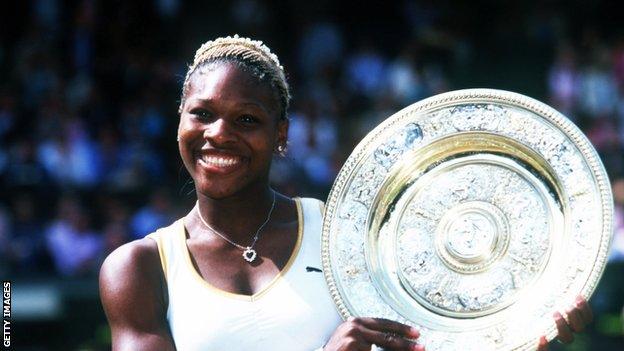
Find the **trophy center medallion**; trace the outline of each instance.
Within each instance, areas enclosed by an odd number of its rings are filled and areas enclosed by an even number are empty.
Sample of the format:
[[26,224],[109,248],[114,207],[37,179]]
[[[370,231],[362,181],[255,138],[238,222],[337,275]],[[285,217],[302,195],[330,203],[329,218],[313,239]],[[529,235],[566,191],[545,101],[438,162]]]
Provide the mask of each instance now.
[[475,273],[487,269],[505,250],[508,239],[506,220],[501,210],[489,203],[481,201],[470,201],[458,205],[448,211],[440,221],[435,241],[437,253],[444,263],[453,270],[460,273]]
[[464,259],[469,260],[490,254],[496,237],[496,224],[491,221],[486,215],[478,212],[467,212],[454,219],[449,223],[447,231],[447,240],[446,247],[451,255],[458,259]]

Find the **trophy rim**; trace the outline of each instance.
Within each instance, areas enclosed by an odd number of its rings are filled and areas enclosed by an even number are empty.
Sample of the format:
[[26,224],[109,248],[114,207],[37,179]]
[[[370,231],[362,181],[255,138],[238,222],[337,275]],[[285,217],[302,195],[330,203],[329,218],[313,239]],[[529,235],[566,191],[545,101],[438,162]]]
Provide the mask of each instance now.
[[[412,104],[393,114],[366,135],[357,145],[340,170],[327,199],[322,226],[321,249],[321,260],[325,278],[332,298],[342,318],[346,319],[353,315],[342,296],[331,265],[330,248],[331,221],[336,217],[336,210],[350,178],[374,146],[380,134],[416,115],[423,115],[432,111],[460,104],[498,104],[511,106],[527,110],[538,115],[565,134],[579,150],[590,171],[598,190],[602,215],[601,242],[590,273],[579,293],[588,299],[593,293],[604,271],[612,238],[613,204],[610,183],[605,169],[594,147],[580,129],[562,114],[551,107],[535,99],[516,93],[502,90],[477,88],[453,91],[437,95]],[[557,335],[556,327],[552,325],[544,332],[549,341]],[[520,351],[534,348],[534,341],[528,341],[519,348]],[[608,241],[603,237],[608,234]]]

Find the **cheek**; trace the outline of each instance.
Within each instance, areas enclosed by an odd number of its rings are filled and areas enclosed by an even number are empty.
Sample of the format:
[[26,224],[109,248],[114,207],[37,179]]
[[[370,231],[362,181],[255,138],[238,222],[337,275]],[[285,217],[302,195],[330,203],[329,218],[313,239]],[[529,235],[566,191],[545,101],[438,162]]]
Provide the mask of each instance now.
[[272,157],[273,152],[276,145],[277,135],[276,133],[264,133],[261,135],[259,135],[251,140],[250,142],[257,151],[259,153],[268,158]]
[[189,149],[198,144],[202,143],[204,132],[203,128],[195,122],[185,119],[187,120],[181,120],[179,124],[177,134],[179,147],[182,149],[182,147]]
[[193,131],[193,124],[188,118],[182,117],[179,124],[178,129],[178,134],[181,138],[184,135],[188,135],[189,133]]
[[192,158],[191,151],[191,144],[196,138],[194,135],[194,131],[190,122],[181,119],[178,127],[177,134],[177,140],[179,152],[181,157],[187,168],[190,166],[189,162],[193,163],[189,160]]

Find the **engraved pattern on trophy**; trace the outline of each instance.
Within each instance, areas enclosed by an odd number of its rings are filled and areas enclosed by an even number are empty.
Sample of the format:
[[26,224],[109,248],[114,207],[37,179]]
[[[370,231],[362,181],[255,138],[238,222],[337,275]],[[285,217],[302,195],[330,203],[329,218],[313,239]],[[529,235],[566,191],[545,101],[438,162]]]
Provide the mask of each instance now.
[[400,131],[391,137],[389,141],[386,142],[376,149],[374,153],[375,159],[379,165],[383,166],[387,171],[405,151],[412,149],[422,140],[423,134],[420,126],[415,123],[409,123]]
[[[471,156],[464,163],[449,170],[443,170],[409,200],[408,208],[398,221],[403,224],[398,231],[397,254],[402,282],[411,288],[415,298],[428,308],[443,314],[447,312],[483,312],[490,313],[512,302],[513,295],[536,279],[544,266],[550,245],[549,212],[542,194],[526,179],[512,170],[509,165],[489,164],[475,164],[479,157]],[[436,283],[447,277],[444,289],[439,289]],[[510,233],[522,233],[511,240]],[[489,157],[488,162],[502,161]],[[424,258],[430,259],[431,263],[423,262]],[[469,318],[475,314],[465,314]]]
[[[610,238],[612,212],[609,184],[599,159],[585,137],[564,117],[541,103],[514,93],[483,89],[473,89],[443,94],[417,103],[397,113],[372,131],[356,148],[341,170],[327,201],[322,243],[323,266],[331,293],[343,317],[354,315],[384,317],[416,326],[421,330],[420,341],[430,350],[529,350],[538,336],[544,334],[551,338],[557,333],[551,320],[552,312],[581,293],[587,297],[591,294],[603,269]],[[512,314],[523,318],[511,320]]]

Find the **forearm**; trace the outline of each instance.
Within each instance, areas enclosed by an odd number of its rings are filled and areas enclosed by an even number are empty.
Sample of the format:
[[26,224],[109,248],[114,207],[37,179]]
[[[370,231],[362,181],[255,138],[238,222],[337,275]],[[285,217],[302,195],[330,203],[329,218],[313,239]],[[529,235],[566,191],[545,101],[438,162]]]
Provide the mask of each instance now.
[[112,351],[149,351],[154,350],[171,351],[175,351],[175,347],[170,337],[161,333],[130,333],[127,332],[123,333],[113,333],[112,342]]

